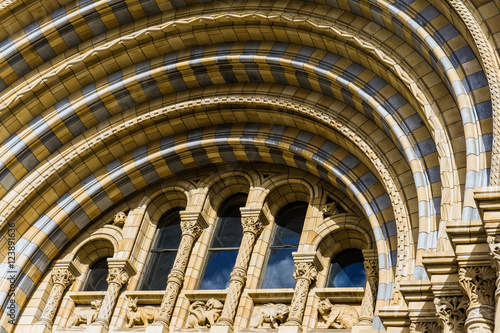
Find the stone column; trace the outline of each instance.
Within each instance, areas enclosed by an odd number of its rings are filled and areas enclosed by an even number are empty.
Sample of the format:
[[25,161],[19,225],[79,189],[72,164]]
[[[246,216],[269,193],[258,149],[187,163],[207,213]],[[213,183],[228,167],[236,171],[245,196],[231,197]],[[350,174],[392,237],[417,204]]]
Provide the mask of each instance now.
[[470,266],[460,268],[459,273],[459,281],[460,285],[466,294],[469,300],[469,306],[467,310],[467,318],[465,322],[465,328],[467,332],[493,332],[494,324],[494,286],[496,275],[495,270],[490,266]]
[[295,331],[300,330],[308,294],[311,283],[317,278],[318,271],[322,269],[322,266],[315,253],[296,253],[293,253],[293,255],[295,266],[293,277],[296,281],[293,298],[291,303],[289,316],[285,324],[280,327],[280,332],[293,331],[286,328],[292,326],[296,327]]
[[443,297],[435,298],[434,302],[436,309],[440,326],[443,330],[443,333],[465,333],[465,328],[464,326],[466,318],[466,313],[468,306],[468,299],[464,296],[460,297],[456,296],[452,296],[450,297]]
[[108,330],[110,319],[121,289],[128,281],[131,276],[135,275],[136,271],[128,259],[117,259],[109,258],[108,261],[108,278],[107,276],[108,287],[98,315],[95,321],[89,327],[86,331],[97,332],[102,332]]
[[497,243],[495,236],[488,236],[487,239],[491,252],[496,270],[497,280],[496,278],[495,299],[495,305],[496,311],[495,309],[494,326],[494,333],[500,333],[500,243]]
[[364,264],[366,275],[365,293],[361,305],[361,311],[360,320],[357,325],[364,326],[372,326],[373,322],[375,303],[377,294],[378,278],[378,260],[375,253],[374,254],[372,250],[371,257],[363,252],[364,258]]
[[152,326],[148,324],[147,331],[152,332],[162,331],[168,327],[175,305],[176,301],[184,279],[184,275],[193,246],[195,242],[201,234],[204,228],[208,226],[207,222],[203,219],[202,214],[180,211],[182,236],[173,266],[168,277],[166,289],[163,297],[158,316]]
[[230,276],[229,286],[223,310],[217,326],[228,326],[232,327],[238,304],[245,285],[249,263],[255,242],[258,237],[267,223],[267,220],[261,210],[253,210],[247,207],[242,207],[241,210],[243,233],[242,241],[240,246],[235,265]]
[[72,262],[58,262],[53,269],[51,273],[51,277],[53,284],[52,288],[40,319],[35,325],[43,325],[46,328],[40,328],[41,331],[50,330],[53,323],[53,319],[60,304],[64,291],[75,281],[75,277],[80,275],[80,273],[73,264]]

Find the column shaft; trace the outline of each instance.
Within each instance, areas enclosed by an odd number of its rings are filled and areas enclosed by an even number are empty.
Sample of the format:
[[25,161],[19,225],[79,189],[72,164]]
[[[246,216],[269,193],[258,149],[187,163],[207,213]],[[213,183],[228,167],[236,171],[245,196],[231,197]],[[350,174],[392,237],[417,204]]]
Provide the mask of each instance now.
[[256,236],[253,232],[245,231],[243,235],[242,242],[237,257],[235,266],[231,274],[228,291],[223,310],[218,325],[223,325],[232,326],[240,298],[245,284],[248,267]]
[[192,234],[183,234],[172,269],[168,277],[167,285],[163,299],[160,308],[159,314],[155,322],[155,323],[167,326],[168,325],[174,309],[178,294],[184,279],[184,275],[188,261],[195,239]]
[[55,268],[52,272],[51,277],[54,284],[44,309],[41,317],[39,323],[51,327],[56,311],[60,304],[61,299],[65,289],[72,283],[75,279],[69,270],[64,268],[60,269]]
[[119,296],[119,292],[122,287],[128,280],[130,276],[124,268],[120,267],[111,267],[108,271],[108,275],[107,279],[108,285],[107,291],[100,310],[98,316],[95,321],[92,325],[95,326],[100,325],[108,328],[110,319],[118,297]]

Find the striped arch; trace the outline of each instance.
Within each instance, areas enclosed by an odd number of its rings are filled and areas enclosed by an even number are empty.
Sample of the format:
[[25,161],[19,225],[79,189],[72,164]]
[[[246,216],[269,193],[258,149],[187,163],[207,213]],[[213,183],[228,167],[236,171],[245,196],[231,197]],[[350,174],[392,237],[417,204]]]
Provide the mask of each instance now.
[[[307,247],[320,247],[321,240],[336,233],[338,225],[356,229],[355,242],[362,247],[376,248],[384,275],[378,305],[398,301],[398,281],[428,279],[421,257],[435,251],[453,251],[445,225],[477,225],[480,217],[473,198],[474,188],[499,183],[500,166],[498,121],[500,108],[498,48],[500,33],[485,12],[500,16],[500,2],[495,0],[488,5],[468,0],[333,0],[260,2],[258,6],[246,1],[146,0],[39,0],[11,0],[0,3],[0,228],[3,236],[12,224],[16,226],[15,301],[19,310],[24,309],[54,260],[69,255],[73,242],[90,233],[96,225],[120,209],[130,209],[129,218],[143,221],[160,216],[171,205],[184,204],[188,210],[204,202],[203,213],[209,215],[231,191],[249,191],[249,205],[272,200],[277,208],[281,203],[273,194],[296,172],[318,180],[311,190],[310,201],[316,210],[330,197],[344,197],[358,217],[345,216],[345,221],[319,223]],[[0,238],[0,304],[5,308],[10,284],[6,274],[8,238]],[[251,167],[286,170],[285,175],[264,177]],[[15,331],[6,313],[1,309],[0,333]],[[131,248],[120,248],[122,258],[128,257]],[[320,182],[334,192],[323,194]],[[235,170],[234,165],[244,165],[244,171]],[[297,185],[288,182],[290,194]]]

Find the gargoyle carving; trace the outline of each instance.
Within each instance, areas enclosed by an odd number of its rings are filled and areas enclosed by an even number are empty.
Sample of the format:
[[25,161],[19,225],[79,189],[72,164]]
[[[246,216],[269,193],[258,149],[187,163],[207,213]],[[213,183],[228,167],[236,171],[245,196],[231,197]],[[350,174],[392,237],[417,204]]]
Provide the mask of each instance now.
[[159,311],[158,309],[152,306],[147,306],[139,307],[137,306],[138,298],[133,299],[129,298],[128,308],[127,319],[126,327],[130,328],[136,326],[143,326],[147,327],[149,323],[153,322],[157,318]]
[[353,325],[357,324],[359,320],[359,316],[356,310],[352,306],[346,305],[341,305],[337,304],[333,305],[331,303],[327,298],[319,303],[318,309],[320,316],[320,321],[318,325],[319,328],[324,328],[347,329],[351,329]]
[[198,328],[201,326],[210,327],[214,325],[217,321],[222,313],[223,305],[222,303],[214,298],[211,298],[205,303],[201,301],[196,301],[191,304],[189,308],[189,314],[187,320],[187,328]]
[[265,305],[257,307],[255,309],[252,316],[250,326],[254,328],[262,327],[263,323],[268,323],[272,329],[278,328],[280,324],[284,323],[288,317],[290,310],[289,306],[282,304],[276,304],[270,303]]

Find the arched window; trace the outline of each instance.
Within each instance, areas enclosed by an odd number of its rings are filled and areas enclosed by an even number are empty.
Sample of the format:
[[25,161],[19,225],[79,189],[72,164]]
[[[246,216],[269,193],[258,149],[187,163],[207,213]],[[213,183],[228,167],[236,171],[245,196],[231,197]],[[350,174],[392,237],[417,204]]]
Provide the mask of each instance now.
[[357,249],[349,249],[343,251],[334,257],[331,262],[328,279],[327,287],[365,287],[366,277],[365,268],[364,268],[362,251]]
[[262,288],[294,288],[296,282],[293,278],[294,264],[292,253],[297,251],[302,231],[308,205],[306,202],[294,202],[287,205],[280,210],[275,220],[276,225],[273,239],[270,248],[269,258],[262,285]]
[[178,207],[170,210],[161,217],[147,261],[147,266],[143,275],[143,279],[141,285],[141,290],[162,290],[166,288],[168,274],[169,274],[174,262],[182,234],[180,226],[180,216],[179,211],[184,208]]
[[226,200],[219,210],[213,239],[208,253],[206,266],[200,289],[225,289],[229,281],[230,275],[235,263],[242,236],[242,231],[240,207],[244,207],[246,203],[247,195],[242,193],[238,193]]
[[107,261],[108,257],[97,260],[90,268],[86,279],[82,289],[84,291],[106,291],[108,286],[107,280],[108,270],[108,265]]

